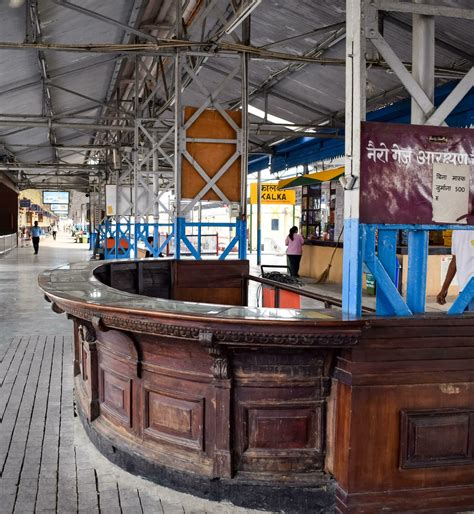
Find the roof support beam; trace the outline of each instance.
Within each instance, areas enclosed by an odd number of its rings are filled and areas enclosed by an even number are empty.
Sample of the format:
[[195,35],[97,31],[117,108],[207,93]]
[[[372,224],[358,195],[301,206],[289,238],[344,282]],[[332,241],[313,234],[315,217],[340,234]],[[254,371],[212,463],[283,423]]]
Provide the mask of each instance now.
[[155,37],[147,33],[129,26],[118,21],[91,10],[85,8],[78,5],[72,3],[66,0],[52,0],[52,2],[62,7],[65,7],[76,11],[80,13],[99,20],[112,25],[116,26],[128,32],[136,35],[142,38],[154,42],[158,41]]
[[467,94],[474,85],[474,66],[468,73],[457,85],[451,93],[428,119],[426,122],[427,125],[432,125],[437,126],[441,125],[460,102]]
[[438,16],[474,20],[474,9],[451,7],[440,5],[424,4],[420,3],[416,4],[408,2],[403,2],[391,0],[372,0],[372,5],[380,10],[387,11],[425,15],[428,16]]
[[[43,109],[48,111],[49,116],[54,116],[54,110],[51,92],[49,85],[48,69],[44,52],[44,51],[38,48],[38,59],[43,90]],[[34,43],[42,42],[42,34],[38,11],[38,4],[37,0],[28,0],[27,6],[28,20],[30,24],[31,32],[30,37]],[[50,126],[48,130],[48,139],[52,145],[57,143],[57,137],[54,128]],[[58,160],[58,152],[52,149],[55,159]]]
[[117,113],[128,117],[132,115],[119,108],[116,108],[112,105],[108,105],[102,101],[95,99],[83,94],[53,83],[54,82],[50,81],[48,83],[49,86],[63,91],[71,94],[80,98],[85,99],[100,106],[105,107],[109,107],[113,110],[117,110]]
[[345,22],[340,22],[315,29],[311,31],[296,35],[273,42],[261,46],[258,48],[262,48],[266,49],[274,47],[287,42],[310,37],[326,32],[333,30],[336,30],[344,26],[345,26]]
[[[474,65],[474,57],[471,53],[467,52],[460,48],[456,45],[451,42],[441,38],[439,36],[435,36],[435,44],[440,48],[442,48],[464,59]],[[411,34],[413,30],[413,28],[411,24],[397,18],[390,14],[384,15],[384,21],[392,24]]]
[[87,171],[104,169],[106,167],[103,165],[87,165],[77,164],[55,163],[0,163],[0,170],[7,170],[11,171],[24,170],[82,170]]
[[380,34],[377,30],[373,28],[369,32],[369,39],[395,73],[409,93],[425,114],[429,114],[434,108],[433,104],[426,94],[407,69],[403,63],[390,46]]

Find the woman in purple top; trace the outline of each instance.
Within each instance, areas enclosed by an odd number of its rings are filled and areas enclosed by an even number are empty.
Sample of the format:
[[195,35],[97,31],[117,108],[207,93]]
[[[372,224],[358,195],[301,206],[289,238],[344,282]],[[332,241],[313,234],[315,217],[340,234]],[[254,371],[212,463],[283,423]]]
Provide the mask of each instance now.
[[299,269],[302,253],[302,247],[304,244],[304,239],[298,232],[298,228],[294,225],[290,230],[285,242],[287,249],[287,255],[290,272],[291,276],[299,277]]

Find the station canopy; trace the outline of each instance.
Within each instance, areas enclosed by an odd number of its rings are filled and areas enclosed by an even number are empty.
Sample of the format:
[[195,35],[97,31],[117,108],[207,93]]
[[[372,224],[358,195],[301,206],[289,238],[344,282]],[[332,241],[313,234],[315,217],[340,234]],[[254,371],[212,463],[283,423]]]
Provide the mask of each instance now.
[[[129,145],[133,131],[133,84],[139,82],[145,91],[157,91],[150,117],[157,117],[156,126],[163,128],[172,124],[174,104],[164,100],[173,85],[173,48],[161,50],[159,61],[149,46],[163,42],[171,46],[175,40],[176,1],[167,0],[27,0],[9,0],[0,3],[0,169],[21,187],[88,190],[95,177],[106,174],[105,149]],[[187,63],[196,70],[203,85],[212,91],[234,68],[239,47],[235,39],[241,35],[241,24],[228,30],[242,2],[252,7],[249,74],[250,163],[274,155],[275,166],[282,167],[305,159],[304,151],[288,160],[285,152],[298,144],[314,145],[314,141],[342,145],[345,111],[345,0],[317,2],[312,0],[185,0],[183,4],[183,37],[199,43],[201,48],[212,50],[215,56],[187,55]],[[471,68],[474,58],[474,33],[471,20],[436,18],[436,87],[459,81]],[[368,70],[367,107],[374,112],[407,98],[408,94],[383,60],[374,53]],[[411,16],[403,13],[387,13],[381,19],[384,37],[408,68],[411,61]],[[223,91],[223,106],[235,109],[240,107],[240,75],[236,74]],[[207,94],[192,81],[184,80],[183,105],[201,106]],[[149,58],[149,69],[133,62],[138,54]],[[472,8],[472,0],[456,0],[456,7]],[[453,1],[437,0],[438,4],[453,6]]]
[[319,183],[334,180],[340,177],[344,174],[344,167],[341,166],[333,169],[307,174],[300,175],[280,180],[278,183],[277,188],[281,190],[288,189],[299,186],[313,185]]

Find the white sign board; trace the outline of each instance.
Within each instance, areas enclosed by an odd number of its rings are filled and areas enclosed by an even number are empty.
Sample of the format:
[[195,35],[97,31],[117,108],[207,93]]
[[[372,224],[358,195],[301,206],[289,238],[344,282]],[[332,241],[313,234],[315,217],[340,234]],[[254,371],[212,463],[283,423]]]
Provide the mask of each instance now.
[[450,164],[434,163],[433,166],[432,206],[433,212],[432,218],[434,222],[441,223],[459,223],[466,224],[467,220],[465,216],[469,213],[470,169],[470,165],[454,165]]
[[117,185],[106,185],[106,216],[113,216],[117,214]]
[[153,211],[153,193],[149,188],[141,187],[141,186],[137,188],[137,200],[135,200],[135,190],[129,187],[112,185],[106,185],[106,216],[127,216],[132,214],[132,207],[135,203],[135,215],[151,215]]

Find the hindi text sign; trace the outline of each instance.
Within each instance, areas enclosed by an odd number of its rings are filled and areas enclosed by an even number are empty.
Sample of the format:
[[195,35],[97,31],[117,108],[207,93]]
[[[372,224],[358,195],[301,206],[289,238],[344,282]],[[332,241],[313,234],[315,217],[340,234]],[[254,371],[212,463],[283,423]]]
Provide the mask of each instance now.
[[[277,187],[277,183],[266,183],[261,185],[261,204],[289,204],[294,205],[296,202],[296,192],[293,190],[279,190]],[[253,182],[250,186],[250,204],[257,204],[257,192],[258,184]]]
[[362,223],[379,224],[426,224],[441,223],[474,225],[474,131],[470,129],[366,122],[362,124],[361,151],[360,196],[360,219]]
[[469,166],[459,166],[436,163],[433,166],[433,185],[432,190],[433,198],[432,202],[433,214],[433,221],[437,223],[458,223],[467,224],[466,219],[469,207],[469,188],[470,170]]

